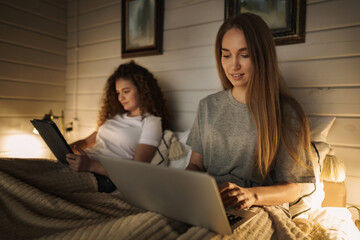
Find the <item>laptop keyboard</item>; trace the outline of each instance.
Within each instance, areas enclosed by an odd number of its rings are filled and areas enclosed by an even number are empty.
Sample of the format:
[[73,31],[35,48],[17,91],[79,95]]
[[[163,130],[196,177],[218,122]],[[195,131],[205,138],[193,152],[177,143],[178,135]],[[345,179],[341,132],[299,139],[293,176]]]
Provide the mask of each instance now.
[[230,214],[227,214],[227,217],[229,221],[230,225],[234,225],[235,224],[239,221],[243,219],[243,217],[238,216]]

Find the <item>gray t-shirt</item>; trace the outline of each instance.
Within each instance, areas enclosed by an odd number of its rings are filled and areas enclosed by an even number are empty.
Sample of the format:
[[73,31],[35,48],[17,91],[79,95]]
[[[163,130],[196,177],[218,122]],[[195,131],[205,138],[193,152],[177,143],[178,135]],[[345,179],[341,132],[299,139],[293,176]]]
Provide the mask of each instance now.
[[[315,181],[314,173],[313,169],[304,167],[299,164],[280,146],[278,158],[271,168],[264,180],[253,161],[257,143],[257,134],[255,125],[246,105],[238,102],[233,97],[230,90],[226,90],[208,96],[199,102],[198,112],[186,144],[192,147],[192,150],[203,155],[204,164],[206,171],[216,179],[218,185],[227,182],[232,182],[243,187],[267,186],[280,182],[303,183]],[[311,159],[304,150],[303,159],[304,163],[311,166]]]

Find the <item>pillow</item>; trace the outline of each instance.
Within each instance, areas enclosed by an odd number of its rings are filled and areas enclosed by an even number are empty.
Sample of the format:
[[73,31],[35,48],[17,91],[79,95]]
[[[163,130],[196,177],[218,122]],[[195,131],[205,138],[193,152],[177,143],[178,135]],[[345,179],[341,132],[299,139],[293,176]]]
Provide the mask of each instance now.
[[326,156],[331,150],[331,146],[327,141],[327,137],[330,130],[336,118],[334,117],[308,117],[308,119],[310,130],[310,138],[312,146],[312,151],[315,161],[314,167],[315,175],[317,182],[320,181],[320,174],[323,168],[323,163]]
[[310,138],[312,142],[327,142],[327,137],[332,125],[336,118],[334,117],[308,117],[308,119],[310,130]]
[[309,210],[313,209],[320,208],[325,195],[323,188],[323,184],[320,180],[320,175],[325,157],[330,152],[331,148],[330,144],[327,143],[327,137],[332,125],[335,121],[335,117],[308,117],[309,124],[310,128],[310,137],[312,145],[311,147],[314,158],[313,164],[316,181],[315,183],[301,183],[302,188],[300,196],[296,201],[289,203],[289,208],[291,215],[293,219],[298,217],[308,219]]
[[179,142],[173,131],[169,130],[165,130],[163,133],[161,141],[151,162],[151,164],[164,166],[168,166],[170,160],[180,159],[184,155],[182,147]]
[[175,132],[175,135],[178,139],[181,144],[183,150],[183,154],[184,153],[182,157],[178,159],[172,160],[169,163],[169,167],[177,168],[181,169],[185,169],[187,166],[189,162],[191,155],[192,151],[191,149],[186,143],[188,137],[190,132],[190,129],[182,132],[181,131]]

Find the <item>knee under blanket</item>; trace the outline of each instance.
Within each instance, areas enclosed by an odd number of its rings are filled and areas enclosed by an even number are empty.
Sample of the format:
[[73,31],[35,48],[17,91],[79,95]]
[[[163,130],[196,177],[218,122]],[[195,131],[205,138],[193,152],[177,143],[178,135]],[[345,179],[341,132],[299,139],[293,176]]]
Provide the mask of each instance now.
[[246,225],[237,229],[235,233],[229,236],[223,236],[200,227],[190,225],[164,217],[160,214],[133,207],[120,198],[110,194],[97,192],[96,180],[91,173],[80,173],[72,171],[66,166],[56,162],[40,159],[0,159],[0,239],[137,239],[254,239],[309,239],[282,211],[274,207],[257,207],[258,215]]

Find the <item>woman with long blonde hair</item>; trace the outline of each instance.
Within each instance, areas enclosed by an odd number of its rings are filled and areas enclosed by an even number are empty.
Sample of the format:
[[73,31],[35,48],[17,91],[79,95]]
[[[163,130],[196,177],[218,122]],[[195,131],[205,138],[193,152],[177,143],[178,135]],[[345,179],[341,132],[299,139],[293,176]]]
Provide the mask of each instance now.
[[224,22],[218,31],[215,46],[215,53],[218,73],[224,89],[201,100],[199,104],[198,113],[187,142],[192,148],[193,152],[187,169],[205,171],[214,176],[219,186],[220,193],[225,207],[245,208],[255,205],[278,205],[296,200],[301,190],[299,183],[315,181],[310,148],[309,128],[305,114],[299,103],[285,90],[278,65],[275,46],[271,32],[267,25],[259,16],[249,13],[244,13],[236,16]]

